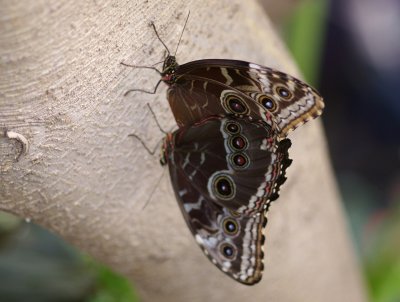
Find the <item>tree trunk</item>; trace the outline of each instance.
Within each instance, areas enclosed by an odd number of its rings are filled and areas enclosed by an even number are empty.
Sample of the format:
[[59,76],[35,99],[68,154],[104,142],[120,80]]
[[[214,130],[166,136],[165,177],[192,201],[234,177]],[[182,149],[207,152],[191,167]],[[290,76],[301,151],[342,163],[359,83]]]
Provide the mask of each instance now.
[[329,161],[320,121],[313,121],[290,134],[293,144],[289,152],[294,164],[288,169],[288,180],[281,189],[281,196],[270,210],[265,251],[266,256],[264,278],[257,286],[249,287],[236,283],[216,269],[202,253],[186,226],[174,197],[168,175],[159,164],[158,157],[149,155],[140,142],[127,135],[135,132],[152,148],[163,136],[146,106],[149,102],[163,127],[169,130],[174,122],[166,100],[164,86],[153,96],[135,92],[124,97],[124,91],[133,88],[153,89],[160,77],[150,70],[126,68],[119,63],[150,65],[161,60],[164,50],[149,26],[149,21],[154,21],[164,42],[174,51],[188,11],[191,15],[177,54],[180,63],[203,58],[220,58],[241,59],[276,68],[294,75],[299,72],[256,1],[184,1],[180,0],[158,1],[2,1],[0,19],[0,126],[6,129],[0,137],[0,208],[38,223],[55,232],[77,247],[129,277],[141,294],[143,301],[250,301],[297,301],[366,301],[364,290]]

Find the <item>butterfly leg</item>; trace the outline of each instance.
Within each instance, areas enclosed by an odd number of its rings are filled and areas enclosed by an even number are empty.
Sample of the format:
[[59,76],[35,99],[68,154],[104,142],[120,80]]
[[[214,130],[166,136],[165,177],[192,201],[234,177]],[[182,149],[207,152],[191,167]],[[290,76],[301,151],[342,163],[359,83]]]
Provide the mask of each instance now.
[[141,92],[149,94],[154,94],[156,93],[159,86],[162,81],[163,80],[159,80],[156,85],[153,91],[151,91],[140,89],[131,89],[125,92],[124,95],[125,96],[126,96],[130,93],[133,92]]
[[149,148],[141,138],[137,135],[133,133],[128,135],[129,136],[136,138],[142,145],[149,154],[153,156],[159,147],[159,146],[162,141],[162,139],[157,142],[156,146],[152,149]]
[[128,67],[140,69],[150,69],[155,71],[159,74],[162,75],[162,72],[153,66],[149,66],[133,65],[122,62],[119,63],[122,65]]
[[150,104],[147,103],[147,105],[157,125],[159,129],[162,133],[167,134],[168,132],[163,129],[160,124],[155,114],[150,105]]

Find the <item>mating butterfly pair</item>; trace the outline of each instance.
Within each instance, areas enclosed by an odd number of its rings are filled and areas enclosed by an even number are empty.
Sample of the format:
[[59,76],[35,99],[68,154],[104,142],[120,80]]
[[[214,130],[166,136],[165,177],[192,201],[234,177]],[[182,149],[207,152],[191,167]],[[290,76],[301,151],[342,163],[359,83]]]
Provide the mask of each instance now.
[[[288,132],[311,119],[320,115],[324,106],[321,96],[312,88],[303,82],[284,73],[252,63],[232,60],[201,60],[179,65],[160,38],[168,53],[161,72],[161,80],[169,86],[167,96],[172,111],[179,128],[164,139],[162,163],[168,165],[174,191],[185,220],[197,242],[208,257],[216,266],[228,275],[243,284],[252,285],[261,280],[263,267],[263,251],[264,237],[263,233],[267,220],[265,215],[271,202],[279,197],[279,186],[286,180],[285,173],[286,169],[291,163],[288,153],[291,142],[286,137]],[[158,38],[158,34],[153,23],[152,25]]]

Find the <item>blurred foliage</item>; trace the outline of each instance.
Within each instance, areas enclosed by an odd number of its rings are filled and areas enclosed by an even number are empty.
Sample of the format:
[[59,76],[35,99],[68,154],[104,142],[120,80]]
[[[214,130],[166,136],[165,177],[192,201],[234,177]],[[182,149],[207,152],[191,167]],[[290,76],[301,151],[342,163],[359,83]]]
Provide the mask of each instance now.
[[[390,207],[383,209],[378,209],[373,205],[378,195],[375,188],[370,186],[368,182],[363,181],[362,178],[355,175],[338,175],[339,185],[351,228],[355,245],[364,267],[365,277],[368,287],[370,293],[371,301],[378,302],[396,302],[400,301],[400,204],[400,200],[392,200]],[[394,199],[400,198],[394,194]]]
[[[347,172],[338,172],[337,177],[353,238],[356,247],[365,273],[365,278],[370,294],[371,302],[396,302],[400,300],[400,189],[393,185],[394,194],[389,195],[389,200],[381,200],[385,194],[381,187],[369,181],[367,176],[351,169],[354,167],[348,167]],[[285,37],[288,46],[308,82],[314,85],[318,84],[321,60],[324,54],[325,30],[328,26],[328,17],[333,17],[328,14],[331,5],[328,0],[303,0],[285,28]],[[338,44],[333,41],[333,46],[339,48],[343,46]],[[387,183],[387,190],[390,190],[391,184]],[[356,58],[348,58],[349,63]],[[386,202],[389,206],[381,206]],[[344,66],[344,73],[348,67]],[[329,136],[328,127],[326,136]],[[362,91],[365,87],[359,87]],[[328,104],[326,110],[330,110]]]
[[23,221],[11,215],[0,212],[0,301],[16,302],[26,301],[33,302],[134,302],[138,301],[129,282],[124,278],[114,273],[107,268],[95,262],[88,257],[81,254],[57,236],[34,224]]
[[78,253],[63,241],[36,225],[18,220],[10,215],[2,213],[0,219],[0,300],[9,302],[18,301],[42,302],[63,301],[69,302],[74,301],[84,301],[85,297],[89,296],[95,287],[95,273],[89,270]]
[[107,267],[99,263],[95,262],[89,259],[97,273],[97,286],[96,291],[93,296],[88,299],[87,302],[135,302],[139,300],[133,289],[132,285],[127,278],[122,277],[111,270]]
[[326,26],[326,20],[328,9],[328,0],[306,0],[300,2],[298,9],[296,9],[294,14],[290,19],[284,30],[286,42],[288,47],[295,59],[307,82],[315,86],[318,84],[318,74],[323,46]]
[[375,302],[395,302],[400,301],[400,259],[399,255],[400,249],[400,200],[397,200],[397,203],[390,208],[384,211],[375,213],[367,227],[365,237],[368,238],[366,244],[366,255],[364,255],[365,268],[371,296]]

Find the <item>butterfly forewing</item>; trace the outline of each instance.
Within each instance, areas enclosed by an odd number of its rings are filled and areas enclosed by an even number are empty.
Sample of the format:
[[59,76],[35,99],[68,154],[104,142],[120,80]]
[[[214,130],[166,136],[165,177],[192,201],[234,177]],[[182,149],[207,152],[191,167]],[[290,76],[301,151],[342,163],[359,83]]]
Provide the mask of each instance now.
[[[258,115],[261,119],[274,120],[280,137],[285,137],[288,132],[311,119],[320,115],[324,106],[322,97],[311,87],[305,83],[287,74],[263,66],[243,61],[211,59],[190,62],[179,66],[176,70],[176,82],[170,86],[168,97],[172,110],[179,125],[189,125],[199,120],[198,116],[204,118],[212,112],[221,111],[221,103],[226,115],[232,112],[222,105],[228,102],[227,98],[236,97],[250,108],[246,114],[250,116]],[[194,110],[198,110],[197,115],[189,115]],[[259,105],[262,109],[255,107],[253,103]]]
[[269,125],[275,132],[275,122],[271,113],[265,110],[258,104],[250,99],[248,95],[232,88],[228,85],[212,79],[197,78],[184,75],[178,77],[175,83],[168,88],[167,96],[172,112],[179,127],[188,126],[198,122],[209,116],[225,116],[248,117],[254,120],[261,120]]

